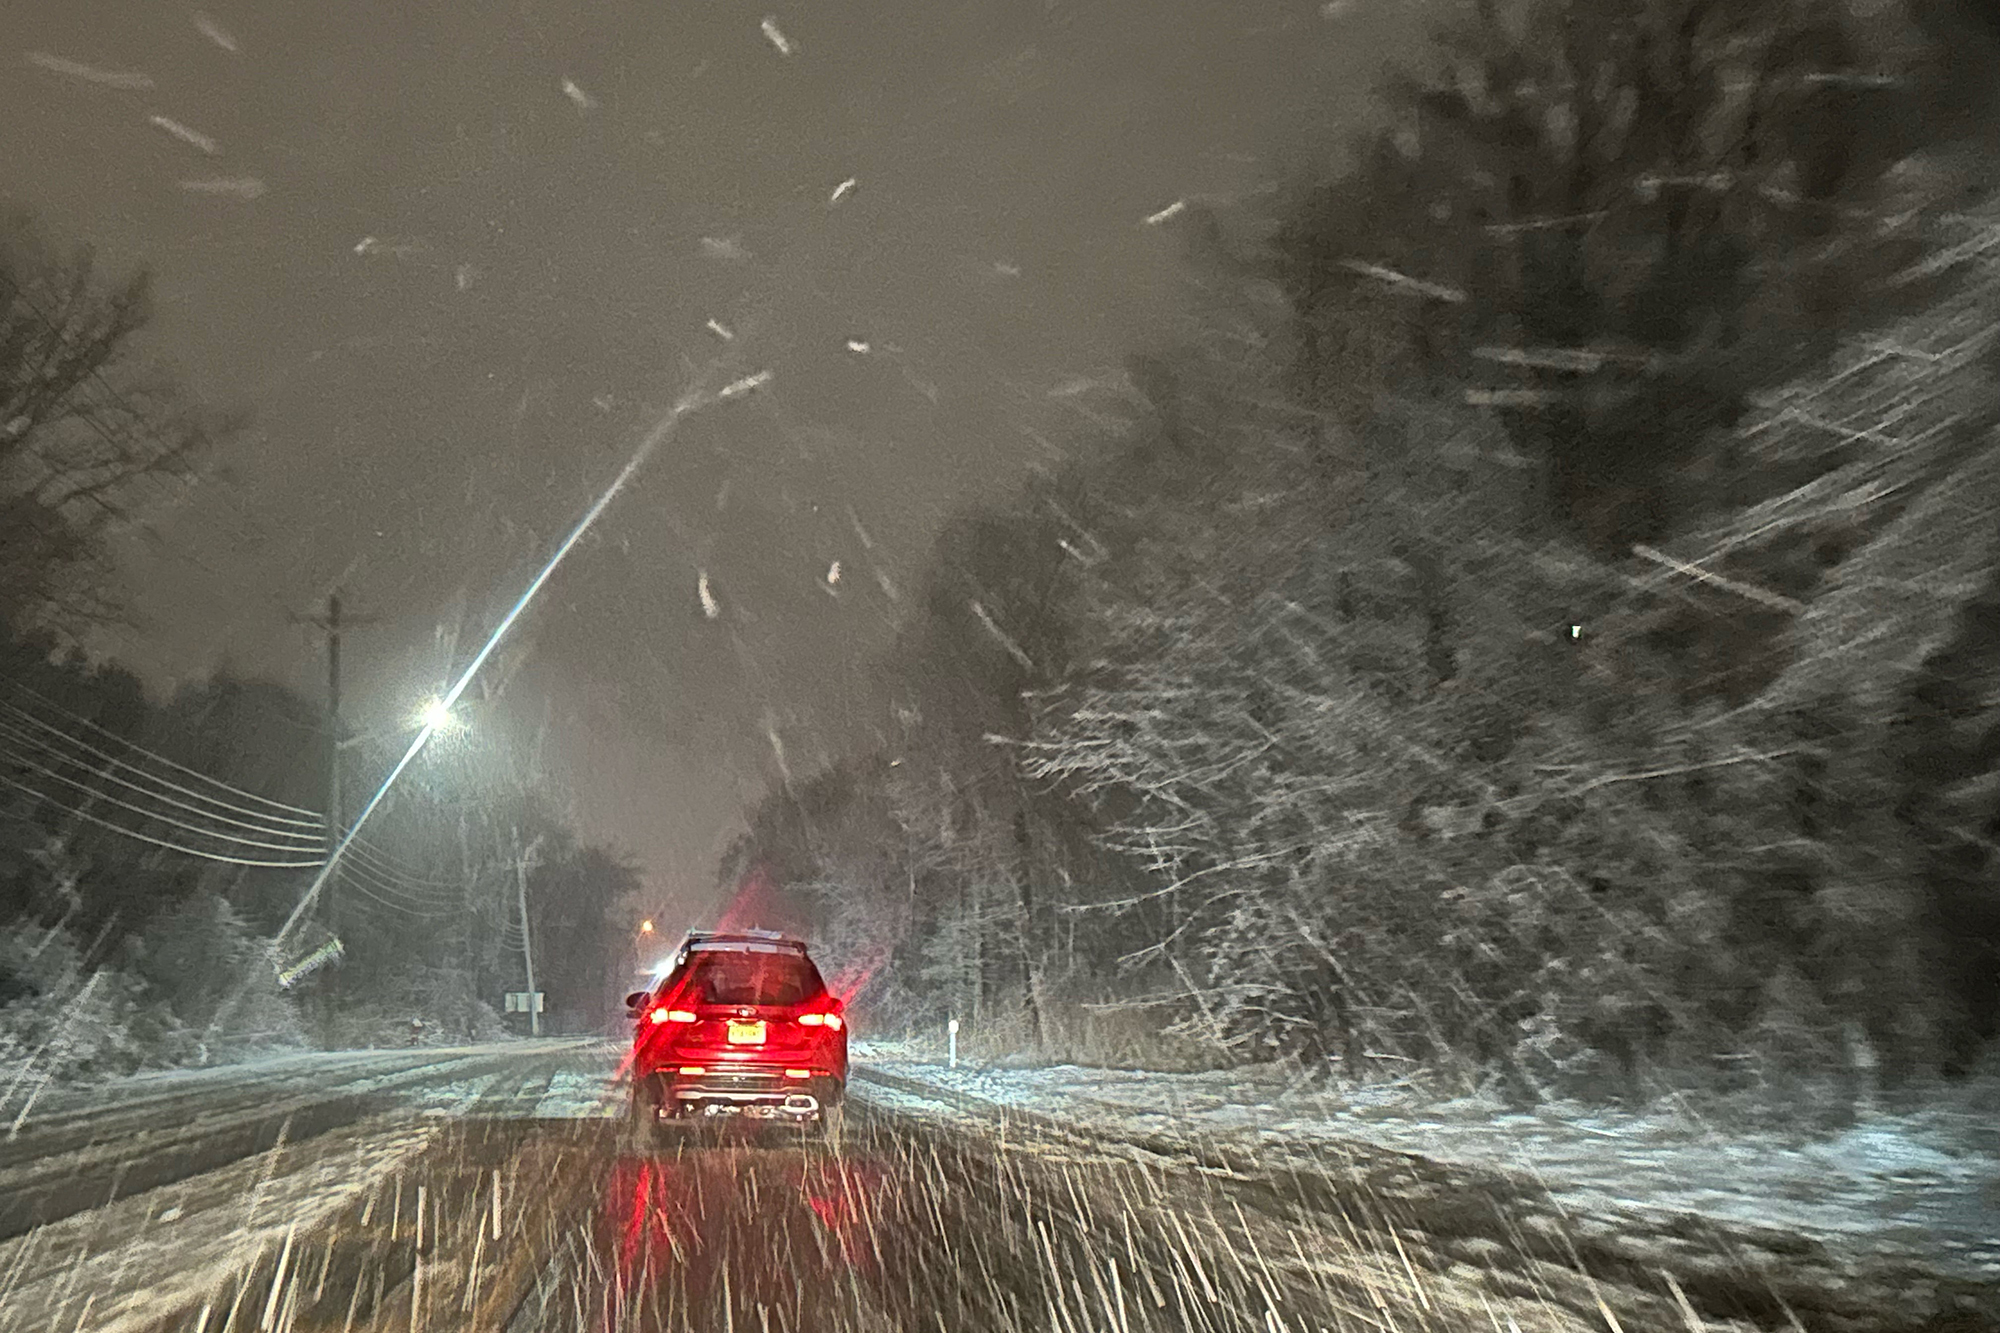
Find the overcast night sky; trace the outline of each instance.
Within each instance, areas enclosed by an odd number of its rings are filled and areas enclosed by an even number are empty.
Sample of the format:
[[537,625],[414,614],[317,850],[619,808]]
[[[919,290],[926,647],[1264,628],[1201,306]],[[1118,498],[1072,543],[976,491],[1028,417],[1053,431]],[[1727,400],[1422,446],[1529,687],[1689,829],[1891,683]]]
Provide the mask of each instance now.
[[[726,352],[733,372],[772,371],[762,393],[690,418],[565,566],[492,670],[507,686],[481,726],[492,744],[526,745],[545,726],[551,779],[589,831],[640,856],[659,891],[688,901],[773,769],[765,722],[774,719],[794,766],[808,766],[846,736],[904,595],[918,584],[933,527],[953,503],[1003,492],[1065,427],[1057,384],[1108,372],[1167,326],[1182,279],[1175,236],[1141,221],[1180,197],[1238,198],[1305,153],[1332,154],[1408,16],[1299,0],[643,0],[221,0],[207,8],[130,0],[8,0],[12,74],[0,84],[0,188],[62,241],[85,240],[158,274],[155,346],[203,399],[255,417],[186,506],[155,517],[156,540],[128,544],[129,590],[145,626],[116,652],[165,686],[225,664],[319,693],[318,641],[291,621],[341,585],[353,611],[378,618],[349,638],[351,721],[389,723],[438,687],[469,651],[696,370]],[[149,88],[94,82],[41,56],[150,80]],[[706,619],[696,589],[704,568],[723,609]],[[843,565],[838,598],[822,582],[833,560]]]

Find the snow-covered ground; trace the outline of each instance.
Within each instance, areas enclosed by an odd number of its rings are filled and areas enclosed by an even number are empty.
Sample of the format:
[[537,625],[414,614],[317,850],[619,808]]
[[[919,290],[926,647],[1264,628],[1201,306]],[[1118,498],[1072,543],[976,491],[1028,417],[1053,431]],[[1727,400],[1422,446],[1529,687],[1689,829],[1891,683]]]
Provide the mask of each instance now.
[[[40,1190],[58,1207],[56,1220],[0,1239],[0,1333],[58,1328],[145,1329],[176,1307],[229,1302],[248,1268],[291,1253],[297,1239],[318,1234],[345,1208],[396,1183],[453,1125],[464,1119],[580,1118],[611,1102],[617,1046],[549,1038],[461,1048],[275,1054],[225,1067],[169,1071],[53,1089],[22,1119],[11,1140],[0,1118],[0,1198],[10,1189]],[[244,1140],[240,1159],[195,1163],[157,1185],[66,1201],[50,1178],[90,1194],[89,1182],[160,1176],[155,1159],[188,1156],[226,1132]],[[292,1117],[324,1104],[366,1099],[358,1118],[306,1136],[292,1136]],[[280,1115],[286,1119],[275,1146],[261,1147],[243,1135],[244,1128]]]
[[608,1067],[611,1062],[607,1061],[607,1070],[567,1070],[558,1072],[532,1112],[535,1119],[574,1119],[615,1118],[625,1114],[625,1089],[623,1084],[615,1083]]
[[1484,1166],[1538,1179],[1564,1207],[1655,1210],[1799,1232],[1823,1241],[1910,1254],[1993,1277],[2000,1276],[2000,1154],[1991,1146],[2000,1118],[1946,1114],[1865,1117],[1845,1132],[1818,1137],[1724,1133],[1691,1117],[1558,1109],[1527,1116],[1478,1100],[1422,1101],[1402,1087],[1307,1089],[1285,1072],[1271,1068],[1180,1074],[1060,1066],[1019,1068],[962,1064],[956,1069],[895,1044],[855,1042],[855,1062],[904,1079],[1069,1121],[1108,1136],[1194,1140],[1253,1149],[1276,1168],[1325,1154],[1342,1141],[1357,1141],[1442,1161]]

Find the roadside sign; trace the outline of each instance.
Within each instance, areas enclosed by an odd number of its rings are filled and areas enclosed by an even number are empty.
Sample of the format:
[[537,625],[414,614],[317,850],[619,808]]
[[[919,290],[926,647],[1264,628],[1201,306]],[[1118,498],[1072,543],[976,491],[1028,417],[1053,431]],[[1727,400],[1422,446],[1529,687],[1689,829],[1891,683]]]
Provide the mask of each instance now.
[[329,963],[337,960],[343,956],[344,948],[339,938],[333,938],[320,945],[289,966],[280,966],[277,971],[277,981],[281,988],[288,989],[299,980]]
[[537,1014],[545,1012],[545,993],[540,991],[532,992],[509,992],[505,994],[505,1013],[526,1013]]

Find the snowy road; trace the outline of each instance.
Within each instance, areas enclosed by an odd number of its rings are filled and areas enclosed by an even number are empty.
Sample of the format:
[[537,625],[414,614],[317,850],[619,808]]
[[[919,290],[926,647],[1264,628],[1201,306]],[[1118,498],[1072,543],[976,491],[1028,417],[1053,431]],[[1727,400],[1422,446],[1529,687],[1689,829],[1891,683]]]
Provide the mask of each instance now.
[[98,1088],[66,1090],[39,1098],[0,1144],[0,1239],[15,1237],[38,1225],[201,1174],[284,1143],[298,1145],[343,1126],[397,1110],[469,1107],[504,1076],[551,1077],[578,1044],[544,1042],[488,1048],[299,1055],[239,1066],[131,1079]]
[[195,1311],[259,1252],[327,1223],[345,1203],[393,1176],[430,1146],[450,1121],[468,1116],[529,1116],[577,1067],[603,1064],[592,1043],[546,1041],[451,1049],[292,1054],[246,1064],[137,1077],[90,1088],[51,1090],[24,1107],[9,1107],[12,1131],[0,1140],[0,1329],[147,1327],[186,1304]]
[[1475,1329],[1522,1333],[1562,1329],[1934,1329],[1940,1300],[1968,1333],[2000,1328],[1992,1291],[1924,1291],[1904,1300],[1864,1274],[1822,1302],[1743,1254],[1721,1254],[1692,1232],[1665,1265],[1633,1261],[1583,1217],[1556,1221],[1478,1179],[1396,1154],[1350,1159],[1346,1174],[1263,1173],[1256,1162],[1176,1157],[1018,1117],[972,1115],[880,1078],[859,1078],[845,1133],[830,1146],[790,1133],[637,1139],[623,1123],[614,1049],[593,1043],[524,1043],[462,1050],[302,1056],[48,1097],[0,1149],[0,1330],[679,1330],[1130,1330]]

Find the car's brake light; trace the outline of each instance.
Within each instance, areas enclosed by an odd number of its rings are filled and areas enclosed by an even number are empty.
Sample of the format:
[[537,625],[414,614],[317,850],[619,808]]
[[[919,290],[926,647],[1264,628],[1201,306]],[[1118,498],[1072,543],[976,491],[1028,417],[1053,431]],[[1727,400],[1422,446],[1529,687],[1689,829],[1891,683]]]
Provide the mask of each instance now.
[[813,1012],[800,1015],[797,1021],[803,1026],[824,1026],[832,1030],[839,1031],[844,1025],[844,1020],[840,1015],[828,1012]]
[[697,1015],[691,1011],[661,1008],[653,1010],[650,1015],[650,1021],[655,1024],[661,1024],[669,1022],[684,1023],[692,1023],[697,1021]]

